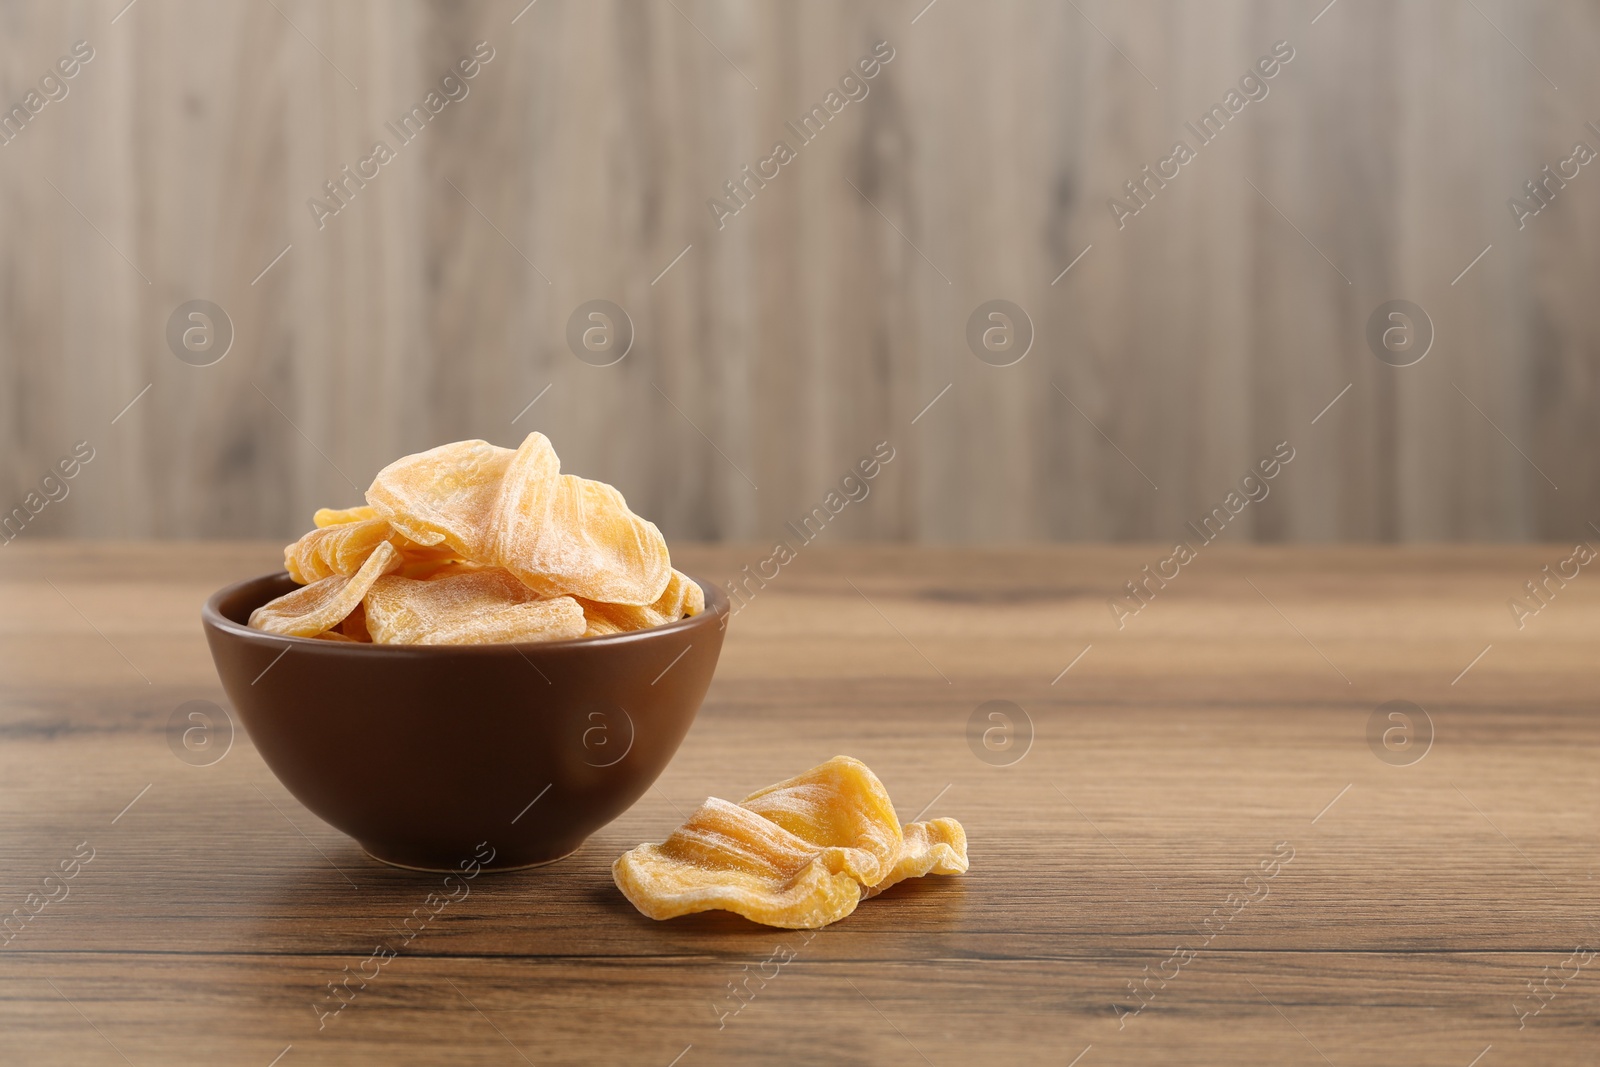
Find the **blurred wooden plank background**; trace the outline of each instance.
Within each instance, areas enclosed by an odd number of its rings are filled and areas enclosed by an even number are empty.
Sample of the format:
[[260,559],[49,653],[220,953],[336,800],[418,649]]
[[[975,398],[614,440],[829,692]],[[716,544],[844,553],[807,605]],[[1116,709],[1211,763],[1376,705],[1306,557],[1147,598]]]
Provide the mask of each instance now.
[[[447,440],[478,436],[510,445],[534,427],[552,436],[568,469],[614,482],[673,538],[767,538],[811,508],[879,440],[897,457],[829,536],[927,540],[1166,539],[1207,512],[1280,440],[1297,458],[1233,527],[1256,539],[1569,539],[1600,518],[1596,271],[1600,168],[1586,167],[1520,232],[1505,201],[1595,133],[1600,6],[1549,0],[1108,2],[900,0],[891,3],[653,0],[421,3],[290,0],[0,2],[0,102],[11,108],[81,39],[95,57],[0,153],[0,511],[15,506],[80,439],[96,457],[23,536],[291,536],[321,504],[347,504],[388,459]],[[1296,58],[1121,231],[1106,204],[1283,39]],[[305,202],[360,158],[480,40],[495,56],[427,129],[319,231]],[[1402,370],[1378,362],[1362,339],[1369,313],[1393,297],[1427,308],[1437,334],[1426,360]],[[980,363],[963,341],[971,310],[997,296],[1025,308],[1037,334],[1031,353],[1006,369]],[[572,309],[597,297],[626,307],[637,334],[627,358],[605,369],[580,363],[564,341]],[[227,358],[205,369],[180,363],[163,339],[172,310],[195,298],[225,307],[236,334]],[[881,40],[895,56],[813,143],[800,147],[786,130]],[[784,138],[799,155],[720,231],[706,201]]]

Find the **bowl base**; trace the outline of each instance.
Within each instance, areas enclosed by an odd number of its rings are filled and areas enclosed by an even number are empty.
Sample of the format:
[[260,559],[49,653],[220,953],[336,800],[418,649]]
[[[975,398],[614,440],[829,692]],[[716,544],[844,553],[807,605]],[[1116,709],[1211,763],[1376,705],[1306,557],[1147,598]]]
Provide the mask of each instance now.
[[[434,873],[450,875],[459,875],[463,872],[457,867],[449,867],[422,865],[386,858],[365,845],[361,845],[363,852],[370,858],[385,865],[400,869],[424,873]],[[548,859],[525,863],[510,864],[480,865],[481,873],[506,873],[533,869],[556,863],[568,858],[581,849],[581,845],[561,855]]]

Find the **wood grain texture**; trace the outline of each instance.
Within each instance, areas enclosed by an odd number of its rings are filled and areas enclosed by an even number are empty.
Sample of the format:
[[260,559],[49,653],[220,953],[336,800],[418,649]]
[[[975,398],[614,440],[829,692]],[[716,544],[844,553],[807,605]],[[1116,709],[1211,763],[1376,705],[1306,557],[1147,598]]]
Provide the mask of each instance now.
[[[570,468],[614,483],[677,539],[763,539],[809,508],[878,440],[894,441],[904,461],[840,526],[853,539],[989,542],[1160,539],[1207,509],[1280,439],[1319,446],[1239,532],[1252,540],[1514,540],[1574,537],[1600,514],[1595,231],[1600,183],[1587,167],[1519,231],[1505,201],[1592,131],[1600,15],[1566,0],[1317,4],[1306,0],[973,3],[573,0],[445,2],[190,0],[0,4],[0,102],[17,102],[74,40],[89,40],[97,56],[0,154],[0,510],[13,507],[76,440],[95,444],[97,463],[27,535],[290,537],[316,506],[349,501],[395,455],[474,435],[510,445],[533,427],[549,432]],[[1281,39],[1296,57],[1146,208],[1120,230],[1106,204]],[[463,99],[450,105],[319,230],[306,206],[480,40],[496,50]],[[721,229],[707,204],[882,39],[896,58]],[[1392,297],[1421,303],[1437,330],[1429,357],[1404,371],[1377,362],[1362,339],[1369,313]],[[1037,330],[1033,352],[1009,369],[980,364],[963,340],[969,313],[995,296],[1021,304]],[[233,319],[234,349],[209,369],[180,364],[162,338],[173,309],[195,297],[219,302]],[[606,369],[580,363],[564,340],[569,315],[594,297],[623,305],[637,332],[628,358]]]
[[[198,627],[198,604],[216,585],[273,567],[277,546],[38,545],[0,555],[0,903],[9,911],[84,840],[97,851],[62,901],[47,906],[0,954],[0,1024],[7,1063],[250,1063],[311,1064],[650,1063],[832,1062],[1049,1063],[1111,1064],[1240,1062],[1370,1064],[1493,1062],[1596,1063],[1600,961],[1556,978],[1575,946],[1600,947],[1594,888],[1600,779],[1592,651],[1600,594],[1580,577],[1518,631],[1504,602],[1559,549],[1210,549],[1120,631],[1104,603],[1151,556],[1151,549],[808,549],[732,620],[717,679],[695,726],[655,789],[568,860],[539,871],[480,878],[319,1032],[321,996],[436,887],[430,877],[379,866],[289,798],[243,735],[214,767],[188,767],[168,750],[168,717],[185,700],[223,701]],[[903,816],[958,817],[971,837],[971,873],[898,886],[812,938],[716,913],[656,924],[637,915],[610,883],[609,863],[628,846],[662,837],[707,794],[736,797],[842,752],[862,758],[882,776]],[[1433,748],[1409,767],[1380,762],[1365,738],[1374,707],[1393,698],[1418,702],[1434,723]],[[1009,767],[982,762],[968,744],[968,723],[980,703],[1013,700],[1031,719],[1032,746]],[[1283,841],[1294,857],[1193,959],[1150,985],[1142,1013],[1128,983],[1165,972]],[[674,562],[704,577],[732,576],[752,557],[745,549],[689,547]],[[748,1004],[730,1018],[729,983],[767,973]],[[1518,1020],[1532,981],[1555,992],[1539,1015]],[[779,946],[797,955],[774,974],[761,968]]]

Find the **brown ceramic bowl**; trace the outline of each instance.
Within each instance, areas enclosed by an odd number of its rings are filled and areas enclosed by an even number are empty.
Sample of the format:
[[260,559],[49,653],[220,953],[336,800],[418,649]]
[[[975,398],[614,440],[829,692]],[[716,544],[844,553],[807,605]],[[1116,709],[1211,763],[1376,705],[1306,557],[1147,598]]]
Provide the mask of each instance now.
[[204,628],[223,687],[263,759],[288,790],[310,811],[353,838],[375,859],[406,868],[453,871],[474,860],[491,869],[525,868],[563,858],[637,801],[666,767],[688,730],[709,686],[721,647],[729,603],[716,587],[703,581],[707,610],[697,616],[645,631],[546,643],[430,646],[370,645],[278,636],[246,627],[251,610],[298,586],[281,572],[230,586],[213,595],[202,610]]

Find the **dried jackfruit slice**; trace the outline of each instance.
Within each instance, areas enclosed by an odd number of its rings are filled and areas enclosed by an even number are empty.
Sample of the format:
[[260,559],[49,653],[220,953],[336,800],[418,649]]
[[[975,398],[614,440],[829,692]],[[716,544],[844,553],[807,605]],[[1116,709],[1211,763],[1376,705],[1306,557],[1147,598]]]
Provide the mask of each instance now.
[[355,641],[362,643],[372,643],[372,638],[366,624],[364,603],[358,603],[340,625],[337,632]]
[[357,571],[379,542],[388,540],[402,553],[401,573],[411,576],[415,572],[429,573],[457,559],[457,553],[446,545],[420,546],[395,530],[383,519],[353,521],[312,530],[285,550],[285,568],[295,580],[303,584],[336,574],[352,575]]
[[567,640],[583,636],[587,626],[581,608],[572,597],[556,597],[501,607],[461,621],[457,627],[442,626],[422,639],[423,644],[515,643],[528,643]]
[[[684,595],[681,607],[677,613],[678,617],[691,617],[699,615],[705,611],[705,595],[704,591],[697,582],[680,572],[674,571],[676,579],[680,580],[684,588]],[[672,587],[669,583],[669,593],[663,595],[670,595]]]
[[860,864],[846,849],[820,849],[754,812],[718,798],[710,798],[660,845],[645,844],[622,855],[613,866],[614,880],[623,893],[645,916],[660,920],[708,910],[728,910],[768,926],[813,930],[851,914],[861,898],[862,886],[846,869]]
[[858,901],[911,876],[962,873],[968,869],[965,832],[954,819],[941,819],[901,826],[881,781],[860,761],[841,756],[798,776],[756,792],[738,806],[712,797],[661,845],[644,844],[622,855],[613,866],[614,880],[631,902],[645,915],[659,919],[710,909],[730,910],[767,925],[806,929],[828,924],[850,913]]
[[255,610],[249,618],[249,627],[288,636],[312,637],[334,628],[350,615],[376,581],[400,564],[400,554],[391,543],[384,541],[378,544],[354,576],[332,575],[292,591]]
[[580,601],[580,605],[584,608],[587,624],[587,628],[582,636],[587,637],[608,636],[626,631],[611,620],[603,616],[589,613],[590,603]]
[[374,582],[365,599],[366,626],[376,644],[446,644],[529,642],[567,639],[582,636],[587,626],[581,606],[571,597],[543,599],[508,572],[498,568],[484,569],[426,581],[393,576]]
[[630,511],[621,493],[610,485],[560,473],[559,461],[547,437],[535,431],[524,440],[506,470],[501,493],[493,517],[493,561],[545,596],[571,595],[609,604],[648,606],[660,599],[670,583],[672,570],[666,543],[657,527]]
[[345,509],[320,508],[314,513],[313,520],[317,529],[346,523],[357,522],[377,518],[376,512],[369,506],[363,505]]
[[285,549],[285,568],[293,579],[303,585],[335,575],[353,575],[361,568],[378,544],[391,540],[395,535],[389,523],[381,519],[370,519],[335,524],[314,529]]
[[903,832],[886,788],[863,762],[846,756],[838,756],[804,773],[752,794],[739,803],[819,848],[848,845],[871,857],[871,862],[850,872],[865,885],[874,885],[889,873],[902,846]]
[[457,559],[454,550],[445,546],[421,547],[406,539],[402,538],[410,547],[402,547],[403,565],[395,573],[402,577],[420,580],[431,580],[480,569],[478,565]]
[[[625,632],[649,628],[698,614],[704,611],[704,592],[694,580],[674,569],[666,589],[662,595],[654,604],[642,606],[602,603],[579,598],[590,621],[591,630],[606,633]],[[596,636],[594,632],[585,636]]]
[[941,818],[935,820],[906,824],[903,830],[903,840],[892,867],[882,880],[868,888],[867,896],[875,895],[901,881],[934,873],[944,875],[965,873],[969,868],[964,828],[953,818]]
[[449,444],[402,458],[381,470],[365,494],[369,504],[399,532],[421,546],[446,544],[462,558],[489,561],[493,530],[491,520],[514,452],[478,439]]

